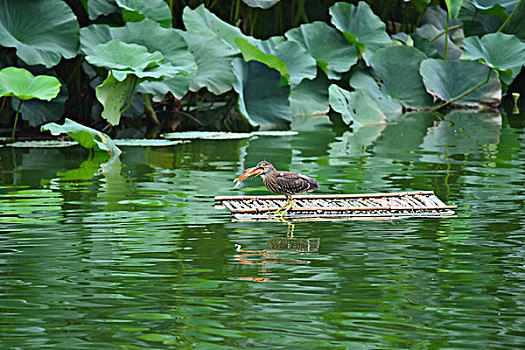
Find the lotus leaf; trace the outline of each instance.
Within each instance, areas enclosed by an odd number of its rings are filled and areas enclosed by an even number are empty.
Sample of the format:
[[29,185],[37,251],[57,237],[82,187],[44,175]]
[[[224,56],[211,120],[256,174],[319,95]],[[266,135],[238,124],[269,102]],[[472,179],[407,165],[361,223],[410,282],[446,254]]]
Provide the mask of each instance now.
[[[421,63],[420,72],[427,91],[433,96],[447,102],[459,96],[463,93],[484,82],[491,69],[479,62],[463,60],[447,61],[436,59],[426,59]],[[468,106],[477,107],[481,104],[493,104],[501,101],[501,85],[495,72],[492,72],[490,80],[485,84],[467,95],[456,101],[454,104]]]
[[373,77],[363,72],[357,72],[351,77],[350,84],[355,90],[361,90],[366,92],[369,97],[375,101],[379,108],[386,116],[390,120],[394,119],[402,114],[402,107],[400,103],[391,99],[388,95],[383,92]]
[[250,62],[246,62],[239,58],[233,60],[233,69],[236,79],[233,87],[239,96],[238,101],[238,107],[239,111],[248,121],[251,125],[255,126],[267,124],[276,124],[291,121],[292,115],[288,99],[289,91],[289,86],[281,86],[279,73],[263,64],[255,61]]
[[449,17],[453,18],[457,18],[458,16],[463,3],[463,0],[445,0],[445,4],[446,4],[449,16]]
[[123,81],[116,80],[111,70],[102,85],[96,87],[96,95],[99,102],[103,105],[104,109],[101,115],[105,119],[112,125],[119,125],[121,114],[121,109],[125,102],[128,95],[132,89],[132,87],[136,78],[129,74]]
[[52,140],[34,140],[30,141],[21,141],[5,144],[10,147],[21,148],[63,148],[78,145],[78,143],[74,141]]
[[382,82],[382,90],[408,108],[428,108],[433,106],[433,102],[431,96],[427,94],[419,72],[420,64],[426,57],[422,52],[415,48],[403,46],[394,46],[381,49],[371,58],[371,65],[375,74]]
[[201,5],[193,10],[188,7],[185,8],[183,12],[183,21],[187,31],[194,34],[209,38],[214,38],[225,43],[229,49],[228,55],[240,53],[240,51],[235,42],[235,39],[240,37],[248,40],[253,43],[258,41],[251,37],[244,35],[239,28],[231,25],[223,21],[207,9],[204,5]]
[[22,100],[27,100],[35,98],[49,101],[57,96],[60,90],[61,85],[57,78],[51,76],[43,75],[33,76],[33,74],[25,69],[13,67],[8,67],[0,70],[0,97],[5,96],[14,96]]
[[515,36],[501,33],[492,33],[484,36],[480,39],[477,37],[467,37],[464,42],[465,54],[468,58],[484,62],[489,66],[502,72],[501,79],[508,85],[512,82],[519,73],[525,63],[525,44]]
[[289,98],[293,116],[317,115],[322,114],[326,114],[329,112],[328,91],[329,82],[324,74],[320,74],[313,80],[305,79],[298,85],[291,89]]
[[41,131],[49,130],[53,135],[57,135],[65,133],[79,143],[83,147],[89,149],[106,151],[108,153],[117,155],[121,153],[120,149],[116,147],[111,138],[105,134],[94,129],[82,125],[76,122],[66,118],[63,125],[59,125],[55,123],[49,123],[42,126]]
[[146,1],[140,0],[116,0],[117,5],[119,6],[122,12],[122,16],[125,22],[139,22],[147,18],[148,18],[157,22],[163,27],[167,28],[171,27],[172,23],[171,11],[167,3],[162,0],[150,0]]
[[[48,122],[59,120],[63,116],[65,108],[65,104],[69,96],[68,93],[67,85],[63,84],[58,95],[50,101],[35,99],[27,100],[21,105],[20,112],[23,119],[28,121],[30,126],[36,127]],[[11,107],[16,110],[19,104],[19,100],[14,96],[11,100]]]
[[493,0],[472,0],[472,5],[476,8],[478,12],[485,14],[498,16],[504,18],[508,16],[507,12],[511,11],[519,2],[519,0],[499,0],[496,2]]
[[[426,24],[416,29],[415,34],[427,39],[435,48],[441,57],[445,57],[445,46],[447,49],[447,59],[452,60],[459,59],[463,52],[449,37],[449,40],[447,46],[445,41],[446,35],[437,36],[443,31],[437,28],[432,24]],[[427,48],[426,52],[432,53],[432,50]],[[430,41],[431,39],[435,39],[431,42]]]
[[232,70],[232,62],[235,57],[232,53],[232,51],[228,44],[213,37],[208,37],[193,33],[187,32],[185,36],[187,42],[190,50],[193,53],[197,67],[197,72],[191,77],[190,86],[190,90],[195,92],[205,87],[211,92],[217,95],[224,93],[232,89],[233,83],[236,80]]
[[147,19],[138,23],[127,23],[125,27],[110,27],[106,25],[92,25],[81,29],[81,50],[84,54],[89,55],[97,45],[105,43],[113,39],[118,39],[123,42],[139,44],[146,47],[150,53],[157,51],[161,52],[165,59],[181,73],[177,75],[166,78],[162,81],[149,81],[142,84],[137,89],[144,93],[150,93],[154,95],[154,99],[161,100],[167,92],[171,92],[176,98],[181,98],[188,92],[190,77],[196,73],[197,67],[193,55],[189,52],[187,43],[183,36],[184,32],[174,29],[165,29],[155,22]]
[[370,64],[370,60],[374,53],[379,49],[394,44],[386,32],[386,25],[372,11],[369,5],[365,2],[359,2],[357,6],[348,3],[338,2],[331,7],[329,11],[332,18],[332,22],[336,28],[340,30],[348,41],[357,47],[367,63]]
[[243,0],[243,2],[247,5],[251,7],[258,8],[266,9],[270,8],[279,2],[281,1],[279,0]]
[[29,6],[26,1],[12,0],[0,0],[0,46],[16,48],[17,56],[29,65],[43,64],[48,68],[57,65],[61,58],[71,58],[77,55],[79,39],[79,27],[76,17],[65,1],[47,0],[32,1]]
[[115,0],[87,0],[87,9],[88,15],[90,20],[96,20],[99,16],[104,15],[108,15],[117,11],[119,8],[115,2]]
[[[98,67],[104,67],[111,70],[137,74],[159,67],[165,59],[160,52],[149,53],[147,48],[141,45],[133,44],[126,44],[116,38],[105,44],[101,44],[94,48],[92,54],[86,56],[86,61]],[[126,79],[126,74],[119,74],[114,77],[120,81]],[[156,75],[153,77],[158,78],[163,75]]]
[[245,61],[249,62],[253,60],[266,64],[270,68],[277,70],[283,78],[285,78],[288,83],[291,80],[290,75],[288,72],[287,65],[280,58],[275,55],[266,53],[262,51],[254,45],[251,44],[247,39],[238,37],[235,41],[241,51]]
[[256,44],[259,49],[267,54],[276,56],[282,60],[286,65],[290,78],[290,83],[292,87],[297,86],[304,79],[312,79],[316,77],[317,73],[317,66],[316,61],[303,46],[294,41],[285,41],[284,37],[273,37],[269,39]]
[[354,131],[364,125],[372,125],[385,123],[387,119],[385,115],[381,110],[378,105],[365,91],[361,90],[350,92],[343,89],[332,83],[329,88],[329,99],[331,107],[337,112],[341,113],[344,122],[349,125],[352,124]]
[[337,77],[337,73],[347,72],[357,61],[357,50],[354,46],[350,45],[338,31],[327,24],[319,21],[301,25],[300,27],[294,28],[288,31],[285,35],[288,40],[295,41],[306,49],[310,55],[316,59],[318,65],[329,78],[333,77]]

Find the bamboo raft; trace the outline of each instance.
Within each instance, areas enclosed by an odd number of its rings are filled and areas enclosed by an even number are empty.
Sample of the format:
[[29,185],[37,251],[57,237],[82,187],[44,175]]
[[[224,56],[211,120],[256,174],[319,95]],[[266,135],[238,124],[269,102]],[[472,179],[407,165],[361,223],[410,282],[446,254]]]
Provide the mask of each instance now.
[[[431,191],[414,191],[411,192],[363,194],[305,195],[297,195],[293,197],[295,204],[283,218],[297,221],[366,219],[364,220],[396,219],[414,217],[436,218],[456,216],[453,210],[458,207],[454,205],[446,205]],[[219,209],[229,209],[234,219],[242,221],[261,220],[268,220],[275,219],[271,212],[281,208],[287,200],[284,196],[216,196],[214,201],[219,202],[215,207]]]

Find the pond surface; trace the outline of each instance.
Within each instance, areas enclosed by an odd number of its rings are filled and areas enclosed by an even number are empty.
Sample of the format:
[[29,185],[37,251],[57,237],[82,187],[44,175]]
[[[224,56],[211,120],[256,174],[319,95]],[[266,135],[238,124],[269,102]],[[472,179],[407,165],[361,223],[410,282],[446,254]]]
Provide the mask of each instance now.
[[[524,244],[525,122],[517,117],[492,114],[463,114],[455,112],[441,122],[427,114],[408,114],[396,124],[361,129],[355,133],[335,128],[324,118],[295,119],[293,127],[299,135],[279,137],[258,136],[241,140],[195,140],[185,144],[161,148],[124,147],[118,160],[102,165],[81,148],[44,149],[0,147],[0,348],[5,349],[258,349],[376,349],[380,348],[455,349],[525,349],[525,255]],[[296,222],[293,237],[287,235],[287,225],[277,222],[232,222],[228,211],[214,209],[214,195],[266,194],[260,179],[245,181],[241,190],[232,190],[234,177],[263,159],[273,162],[278,169],[298,171],[318,178],[322,193],[363,193],[432,190],[446,203],[458,205],[456,218],[380,221]]]

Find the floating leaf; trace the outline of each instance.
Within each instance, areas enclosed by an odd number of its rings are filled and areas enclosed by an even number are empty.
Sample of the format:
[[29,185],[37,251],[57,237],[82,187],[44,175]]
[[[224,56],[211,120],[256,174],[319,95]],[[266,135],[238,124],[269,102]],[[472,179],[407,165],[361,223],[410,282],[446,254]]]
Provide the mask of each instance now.
[[168,133],[162,136],[167,139],[205,139],[216,140],[239,139],[244,139],[253,136],[249,133],[238,133],[226,132],[204,131],[190,131],[188,132],[178,132]]
[[426,57],[422,52],[413,47],[401,46],[393,46],[378,50],[371,60],[371,65],[375,74],[382,82],[382,89],[391,97],[397,100],[407,108],[426,108],[434,106],[431,96],[427,94],[419,72],[420,64]]
[[118,146],[129,146],[152,147],[162,147],[173,146],[184,142],[183,141],[177,140],[150,139],[114,139],[114,144]]
[[354,46],[350,45],[338,31],[327,24],[323,22],[312,22],[290,30],[285,35],[287,39],[297,42],[307,50],[311,56],[315,58],[318,66],[329,77],[338,75],[333,73],[340,73],[347,72],[357,61],[357,50]]
[[13,0],[2,0],[0,4],[0,46],[16,48],[16,55],[29,65],[42,64],[49,68],[56,65],[62,57],[69,58],[76,56],[79,42],[79,27],[76,17],[73,12],[65,2],[53,0],[44,0],[34,1],[29,4],[25,1]]
[[6,144],[6,146],[18,148],[63,148],[78,145],[77,141],[74,141],[50,140],[35,140],[31,141],[19,141]]
[[234,88],[239,95],[238,102],[238,108],[240,113],[254,126],[266,124],[276,124],[291,121],[292,115],[288,99],[289,91],[289,86],[281,86],[279,73],[258,62],[244,62],[242,59],[238,58],[233,61],[233,71],[236,77]]
[[365,91],[361,90],[350,92],[341,88],[334,84],[329,86],[329,99],[331,107],[337,112],[341,113],[344,122],[349,125],[352,123],[354,130],[364,125],[382,124],[386,122],[386,117],[377,104]]
[[57,78],[51,76],[43,75],[33,76],[33,74],[24,68],[8,67],[0,70],[0,97],[5,96],[14,96],[22,100],[27,100],[35,98],[49,101],[57,96],[60,90],[61,85]]
[[485,35],[480,39],[476,36],[466,38],[464,42],[465,56],[471,59],[483,61],[489,66],[502,72],[501,78],[508,86],[515,79],[525,64],[525,44],[515,36],[497,32]]
[[400,103],[391,99],[388,95],[383,92],[378,84],[373,77],[363,72],[356,72],[351,78],[350,85],[356,90],[366,91],[367,95],[375,101],[379,108],[386,116],[390,120],[394,119],[402,114],[402,107]]
[[150,0],[146,1],[136,0],[115,0],[122,12],[122,16],[125,22],[139,22],[147,18],[148,18],[157,22],[162,26],[166,28],[171,27],[172,23],[171,11],[167,3],[162,0]]
[[55,123],[49,123],[42,126],[41,131],[49,130],[53,135],[57,135],[65,133],[79,143],[83,147],[89,149],[106,151],[108,153],[117,155],[121,153],[120,149],[115,145],[110,137],[103,133],[91,128],[82,125],[67,118],[66,118],[63,125],[59,125]]
[[281,1],[279,0],[243,0],[244,3],[249,6],[255,8],[267,9],[270,8],[279,2]]
[[493,104],[501,101],[501,85],[496,73],[491,71],[491,69],[479,62],[463,60],[447,61],[436,59],[426,59],[421,64],[420,72],[427,90],[431,95],[444,101],[449,101],[457,97],[486,80],[487,75],[491,72],[491,77],[487,83],[454,103],[460,105],[478,107],[482,104]]
[[370,59],[377,50],[394,43],[386,32],[386,26],[379,17],[374,14],[369,5],[365,2],[359,2],[357,6],[342,2],[338,2],[328,9],[332,18],[331,20],[335,27],[340,30],[348,41],[357,47],[367,63],[370,64]]
[[198,131],[178,132],[168,133],[163,135],[164,138],[169,139],[175,139],[186,140],[197,139],[220,140],[225,140],[244,139],[249,138],[254,136],[267,137],[294,136],[299,133],[295,131],[276,131],[264,130],[262,131],[256,131],[249,133],[220,132],[218,131]]

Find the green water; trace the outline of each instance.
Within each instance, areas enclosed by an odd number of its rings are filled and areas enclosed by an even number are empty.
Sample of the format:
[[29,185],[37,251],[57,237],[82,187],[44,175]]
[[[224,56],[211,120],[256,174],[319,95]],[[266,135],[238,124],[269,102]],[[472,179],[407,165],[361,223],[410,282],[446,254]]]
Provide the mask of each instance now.
[[[293,127],[301,132],[297,136],[263,137],[230,141],[198,141],[166,148],[124,148],[120,159],[102,166],[81,148],[45,149],[0,148],[0,349],[341,349],[525,349],[525,256],[524,243],[525,123],[520,119],[492,114],[453,114],[440,122],[426,113],[408,116],[392,126],[361,129],[354,134],[334,127],[323,119],[296,119]],[[287,226],[278,222],[232,222],[228,211],[214,209],[214,195],[266,194],[260,179],[248,180],[240,190],[232,190],[232,179],[264,158],[280,169],[298,171],[317,178],[323,193],[361,193],[432,190],[446,203],[459,205],[456,218],[385,221],[297,222],[293,237],[287,236]]]

